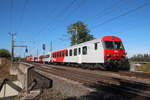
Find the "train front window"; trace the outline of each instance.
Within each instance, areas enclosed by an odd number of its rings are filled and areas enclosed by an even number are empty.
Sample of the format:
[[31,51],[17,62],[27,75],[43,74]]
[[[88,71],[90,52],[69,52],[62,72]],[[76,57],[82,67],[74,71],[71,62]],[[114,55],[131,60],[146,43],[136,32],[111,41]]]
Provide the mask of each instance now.
[[124,49],[123,44],[122,46],[122,42],[118,41],[104,41],[104,45],[106,49]]
[[122,42],[115,41],[114,44],[115,49],[124,49],[123,44],[122,46]]
[[114,49],[114,46],[113,41],[104,41],[105,48],[108,49]]

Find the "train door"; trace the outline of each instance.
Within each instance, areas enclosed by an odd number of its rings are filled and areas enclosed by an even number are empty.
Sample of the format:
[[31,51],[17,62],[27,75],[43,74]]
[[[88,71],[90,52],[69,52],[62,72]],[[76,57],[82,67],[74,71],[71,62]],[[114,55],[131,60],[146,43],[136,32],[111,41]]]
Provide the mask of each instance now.
[[79,46],[78,50],[77,61],[80,65],[82,63],[82,59],[81,52],[81,48]]

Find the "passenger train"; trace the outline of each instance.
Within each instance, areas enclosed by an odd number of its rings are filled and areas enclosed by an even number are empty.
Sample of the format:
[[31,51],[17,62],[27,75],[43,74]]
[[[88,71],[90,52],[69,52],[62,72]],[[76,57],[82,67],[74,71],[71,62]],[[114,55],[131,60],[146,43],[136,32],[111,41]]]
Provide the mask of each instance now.
[[42,62],[54,64],[59,64],[76,65],[82,67],[90,68],[92,69],[97,68],[105,70],[119,69],[120,70],[129,70],[129,63],[127,58],[126,57],[126,52],[122,43],[122,41],[119,37],[113,36],[105,36],[103,37],[88,41],[80,44],[74,45],[64,49],[56,51],[50,52],[49,53],[45,55],[41,55],[38,57],[27,57],[26,59],[27,61]]

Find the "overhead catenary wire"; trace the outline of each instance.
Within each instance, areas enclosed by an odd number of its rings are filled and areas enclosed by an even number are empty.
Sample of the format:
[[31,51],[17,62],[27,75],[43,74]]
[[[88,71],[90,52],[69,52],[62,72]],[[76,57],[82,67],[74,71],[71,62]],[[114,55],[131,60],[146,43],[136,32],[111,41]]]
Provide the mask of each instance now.
[[[67,13],[69,14],[63,17],[65,18],[61,20],[66,20],[70,18],[68,17],[72,17],[83,5],[84,3],[85,5],[86,0],[79,0],[81,1],[77,2],[76,3],[77,6],[76,6],[69,11],[71,12]],[[60,38],[58,39],[64,41],[66,40],[69,40],[70,37],[66,39]],[[49,31],[52,32],[54,30]],[[75,4],[75,3],[74,2],[74,4]],[[73,12],[73,13],[72,14],[72,12]],[[64,36],[64,35],[63,34],[63,36]]]
[[110,7],[107,7],[99,11],[95,16],[96,17],[97,17],[104,14],[108,12],[111,12],[109,11],[115,8],[113,7],[117,8],[115,7],[120,6],[121,3],[122,5],[123,0],[119,0],[115,2],[114,2],[110,5],[108,6]]
[[10,1],[10,10],[9,23],[9,31],[12,32],[13,28],[12,30],[13,18],[13,2],[15,1],[11,0]]
[[22,13],[20,17],[20,21],[19,26],[21,28],[18,28],[18,32],[19,34],[19,30],[20,32],[23,24],[23,23],[25,11],[27,7],[28,1],[29,0],[24,0],[23,9],[22,8]]
[[129,14],[134,12],[146,6],[150,5],[150,2],[146,2],[148,3],[145,3],[135,8],[128,11],[117,16],[109,19],[103,22],[92,27],[92,29],[95,29],[100,26],[104,25],[117,19],[121,17],[126,16]]
[[120,1],[120,0],[119,1],[115,3],[110,7],[107,8],[109,9],[106,9],[98,14],[97,13],[96,19],[101,19],[99,18],[104,17],[110,15],[112,13],[113,13],[118,10],[124,6],[128,5],[127,4],[127,3],[134,2],[135,4],[134,0],[130,0],[123,2],[123,0]]
[[[54,17],[53,21],[56,21],[57,19],[57,22],[59,17],[60,19],[60,16],[64,15],[64,13],[72,7],[72,6],[76,1],[77,0],[73,0],[69,3],[68,4],[64,9],[63,9]],[[41,29],[38,33],[38,34],[42,34],[40,33],[46,29],[44,28],[50,27],[51,24],[52,26],[51,22],[48,22],[48,24],[46,24],[46,26]],[[52,28],[52,27],[51,26],[51,28]]]
[[[78,5],[69,12],[69,14],[63,19],[66,19],[74,15],[73,14],[75,14],[83,5],[86,1],[87,0],[81,0],[76,4]],[[73,12],[74,13],[72,13],[72,12]]]

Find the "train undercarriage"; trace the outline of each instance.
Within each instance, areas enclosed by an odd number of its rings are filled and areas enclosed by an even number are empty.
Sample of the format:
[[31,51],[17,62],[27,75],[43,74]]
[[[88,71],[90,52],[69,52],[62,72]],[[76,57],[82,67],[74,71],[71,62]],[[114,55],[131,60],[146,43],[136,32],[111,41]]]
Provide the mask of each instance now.
[[[117,71],[121,70],[124,71],[129,71],[130,69],[130,65],[128,59],[125,59],[121,60],[115,60],[107,61],[104,63],[81,63],[83,64],[73,63],[55,62],[50,63],[48,64],[62,65],[74,67],[79,67],[84,69],[88,69],[95,70],[93,69],[98,70],[102,70]],[[46,63],[48,63],[47,61]]]

